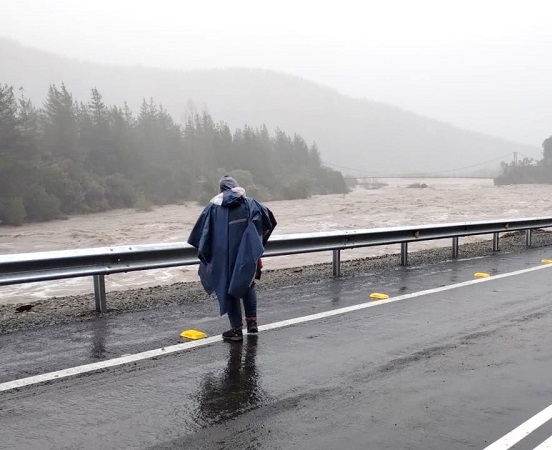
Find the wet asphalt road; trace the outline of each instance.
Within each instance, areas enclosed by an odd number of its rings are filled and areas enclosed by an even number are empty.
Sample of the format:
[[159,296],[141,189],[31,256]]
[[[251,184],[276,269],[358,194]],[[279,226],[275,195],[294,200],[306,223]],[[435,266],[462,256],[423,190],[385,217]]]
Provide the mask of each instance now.
[[[233,449],[483,449],[552,403],[552,267],[394,302],[379,301],[376,307],[259,333],[258,337],[245,337],[243,344],[219,342],[166,356],[0,393],[0,449],[111,449],[136,448]],[[179,343],[181,330],[195,327],[215,336],[226,329],[226,318],[218,318],[214,303],[156,309],[106,317],[92,321],[0,336],[0,383]],[[392,297],[471,280],[475,271],[496,275],[541,265],[541,259],[551,257],[552,249],[543,248],[515,255],[503,255],[374,273],[263,293],[258,312],[263,324],[368,302],[370,292],[384,292]],[[552,434],[552,423],[547,423],[512,448],[533,449]]]

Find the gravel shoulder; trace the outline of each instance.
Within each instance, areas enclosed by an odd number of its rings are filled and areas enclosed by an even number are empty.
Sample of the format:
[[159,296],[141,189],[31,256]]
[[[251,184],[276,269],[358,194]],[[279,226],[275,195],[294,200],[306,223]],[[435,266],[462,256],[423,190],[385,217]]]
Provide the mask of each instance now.
[[[8,305],[0,305],[0,334],[5,334],[23,329],[35,328],[75,321],[89,320],[104,315],[94,311],[94,295],[55,297],[44,300]],[[139,289],[109,292],[107,302],[108,310],[107,315],[122,314],[129,311],[206,301],[210,300],[199,282],[187,282]],[[259,292],[295,285],[314,283],[332,276],[331,262],[300,267],[263,271],[262,278],[256,285]],[[399,266],[400,255],[397,253],[374,257],[341,262],[341,277],[352,277]],[[436,264],[450,259],[451,251],[449,246],[409,253],[409,266],[418,266]],[[480,257],[493,254],[491,240],[487,239],[480,241],[459,245],[459,257],[464,258]],[[500,253],[517,253],[525,250],[525,232],[513,232],[500,236]],[[537,230],[532,234],[532,247],[552,246],[552,231]]]

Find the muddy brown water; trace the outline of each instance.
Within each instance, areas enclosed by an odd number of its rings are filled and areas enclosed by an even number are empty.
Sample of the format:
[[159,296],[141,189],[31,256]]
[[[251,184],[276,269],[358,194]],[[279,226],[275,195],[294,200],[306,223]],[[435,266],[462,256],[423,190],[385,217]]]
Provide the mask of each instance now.
[[[473,179],[452,178],[448,179],[382,179],[387,185],[379,189],[357,188],[347,195],[314,196],[303,200],[265,202],[278,219],[278,225],[274,234],[374,228],[442,223],[470,222],[490,219],[539,217],[552,215],[552,186],[542,185],[494,186],[491,179]],[[20,227],[0,226],[0,254],[8,254],[138,244],[184,242],[203,207],[194,203],[158,207],[149,212],[126,209],[90,215],[72,216],[66,220],[29,224]],[[0,303],[5,304],[60,296],[84,294],[93,292],[91,277],[0,287]],[[197,266],[184,267],[117,274],[106,277],[106,291],[111,291],[197,280]],[[265,259],[265,268],[272,269],[300,266],[331,261],[330,252],[322,252],[269,258]],[[342,260],[399,252],[399,245],[356,249],[342,252]],[[408,247],[411,250],[451,245],[449,240],[424,241]],[[410,185],[426,183],[427,188],[414,188]],[[483,238],[471,237],[460,241],[479,240]]]

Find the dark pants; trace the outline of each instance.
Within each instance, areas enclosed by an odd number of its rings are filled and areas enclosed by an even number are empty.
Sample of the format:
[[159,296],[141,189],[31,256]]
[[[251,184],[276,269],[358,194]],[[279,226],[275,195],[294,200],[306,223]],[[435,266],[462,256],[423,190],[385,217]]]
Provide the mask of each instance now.
[[[235,297],[229,296],[228,312],[227,312],[231,327],[234,328],[242,327],[243,323],[242,318],[242,313],[241,300]],[[257,299],[254,282],[248,289],[243,298],[243,304],[246,318],[256,318],[257,312]]]

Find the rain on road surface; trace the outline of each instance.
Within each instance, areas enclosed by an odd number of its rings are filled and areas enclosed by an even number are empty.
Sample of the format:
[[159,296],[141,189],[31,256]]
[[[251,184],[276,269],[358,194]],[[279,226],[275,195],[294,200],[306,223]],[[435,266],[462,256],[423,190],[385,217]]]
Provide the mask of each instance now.
[[[218,336],[226,327],[226,318],[217,318],[214,303],[160,308],[99,318],[89,321],[0,336],[0,449],[188,448],[193,449],[482,449],[498,441],[492,449],[534,449],[552,435],[552,423],[530,427],[502,437],[552,404],[552,349],[549,331],[552,327],[552,267],[540,264],[552,251],[544,247],[513,255],[499,254],[483,258],[378,272],[262,293],[259,314],[264,325],[361,304],[373,306],[315,320],[261,330],[258,336],[245,336],[243,343],[226,343],[214,338],[209,344],[91,372],[14,389],[5,388],[12,381],[182,343],[179,333],[186,328],[202,329],[210,336]],[[368,295],[373,292],[389,293],[391,301],[371,301]],[[493,275],[486,281],[473,283],[475,271]]]

